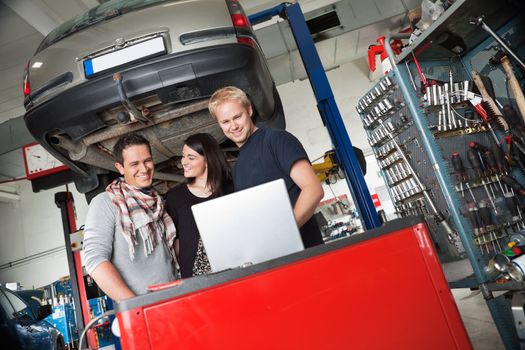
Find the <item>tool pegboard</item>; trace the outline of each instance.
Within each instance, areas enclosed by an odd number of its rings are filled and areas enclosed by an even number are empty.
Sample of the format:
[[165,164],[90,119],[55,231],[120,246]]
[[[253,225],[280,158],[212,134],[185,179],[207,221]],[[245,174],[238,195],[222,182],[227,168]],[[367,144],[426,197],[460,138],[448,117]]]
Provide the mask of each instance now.
[[[420,63],[414,55],[407,57],[403,65],[410,78],[410,84],[405,81],[412,98],[416,97],[420,121],[432,136],[433,156],[442,160],[445,165],[448,185],[457,196],[462,226],[465,220],[472,226],[469,244],[473,244],[486,259],[506,249],[507,244],[513,240],[525,240],[520,234],[523,227],[523,211],[519,196],[523,189],[525,168],[520,156],[516,155],[513,149],[525,151],[525,139],[517,129],[512,140],[510,128],[522,128],[523,123],[511,99],[501,99],[502,95],[509,96],[507,83],[502,85],[507,88],[501,92],[501,82],[496,83],[485,73],[494,71],[496,53],[479,68],[472,65],[494,48],[493,40],[488,39],[468,56],[451,56],[443,60],[436,60]],[[433,232],[433,238],[443,261],[463,257],[464,248],[450,217],[449,205],[444,198],[448,195],[441,187],[436,178],[436,172],[427,152],[421,145],[421,132],[414,123],[414,116],[407,107],[406,98],[399,87],[399,78],[394,71],[377,83],[359,102],[357,108],[388,187],[398,215],[424,215]],[[509,26],[505,33],[516,32],[515,26]]]
[[507,3],[481,0],[457,0],[434,24],[397,57],[395,67],[360,100],[357,107],[396,209],[397,216],[424,215],[432,234],[442,262],[465,258],[470,261],[474,275],[459,281],[451,281],[451,286],[480,288],[506,347],[510,350],[525,341],[525,333],[519,341],[519,321],[512,319],[508,298],[492,295],[495,290],[520,291],[525,290],[525,262],[520,266],[517,258],[525,248],[525,99],[523,93],[525,82],[525,35],[525,17],[519,9]]
[[405,98],[399,88],[395,74],[392,73],[385,77],[366,95],[359,101],[357,109],[361,116],[368,135],[368,140],[374,151],[396,210],[396,214],[401,217],[412,215],[424,215],[429,226],[438,251],[444,261],[460,257],[464,250],[460,240],[447,219],[449,215],[442,192],[437,182],[428,155],[421,146],[420,134],[414,124],[413,117],[408,108]]

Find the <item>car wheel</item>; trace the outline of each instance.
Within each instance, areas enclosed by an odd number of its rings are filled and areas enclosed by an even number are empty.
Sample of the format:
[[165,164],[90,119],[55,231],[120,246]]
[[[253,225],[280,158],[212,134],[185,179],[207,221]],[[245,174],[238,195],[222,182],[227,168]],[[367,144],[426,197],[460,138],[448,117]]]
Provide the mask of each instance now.
[[108,185],[115,179],[120,175],[115,172],[108,172],[110,173],[96,175],[98,179],[98,186],[91,190],[85,193],[85,195],[88,205],[94,197],[100,193],[104,192],[107,186]]
[[275,85],[273,86],[274,106],[274,111],[272,115],[268,120],[262,121],[256,121],[257,126],[261,127],[265,127],[285,130],[286,125],[283,107],[281,99]]

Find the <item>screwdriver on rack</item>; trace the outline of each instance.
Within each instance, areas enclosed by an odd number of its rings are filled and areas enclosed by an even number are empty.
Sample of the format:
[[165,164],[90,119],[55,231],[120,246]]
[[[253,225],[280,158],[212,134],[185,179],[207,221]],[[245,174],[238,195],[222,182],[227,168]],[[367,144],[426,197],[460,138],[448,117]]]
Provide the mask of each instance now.
[[[511,213],[514,221],[523,219],[519,205],[519,202],[515,195],[514,190],[510,185],[503,181],[503,176],[508,176],[506,178],[507,182],[512,183],[516,188],[520,184],[508,175],[508,164],[501,148],[494,145],[493,151],[497,165],[497,168],[500,175],[499,177],[500,183],[503,183],[507,191],[504,195],[505,204]],[[521,220],[521,226],[525,229],[525,223]]]
[[487,181],[488,187],[490,190],[492,194],[493,199],[496,199],[495,192],[488,176],[490,173],[490,171],[483,157],[485,153],[488,149],[483,145],[473,141],[469,142],[469,147],[474,150],[477,155],[479,159],[479,163],[481,167],[481,172],[482,176],[487,177]]
[[506,173],[507,169],[507,164],[504,153],[500,146],[494,145],[492,148],[493,153],[496,161],[498,173]]
[[515,195],[509,192],[507,192],[504,196],[505,203],[511,214],[512,218],[512,223],[516,223],[517,222],[518,227],[525,228],[525,223],[523,223],[521,212],[519,209],[519,204],[518,200]]
[[501,180],[512,188],[517,194],[521,196],[525,196],[525,190],[521,184],[515,179],[511,176],[506,174],[501,176]]
[[488,255],[491,252],[487,242],[486,234],[489,233],[493,249],[496,251],[495,240],[501,251],[501,247],[494,232],[493,231],[495,227],[491,214],[489,209],[484,201],[481,201],[479,208],[475,202],[471,202],[467,203],[468,210],[470,219],[474,229],[474,234],[477,238],[479,242],[479,246],[483,254],[485,249]]
[[[474,202],[468,202],[467,205],[470,220],[474,229],[474,234],[478,239],[480,243],[479,246],[483,253],[483,246],[481,243],[481,239],[479,236],[483,233],[481,227],[481,218],[479,213],[479,209],[476,203]],[[487,250],[488,253],[488,247],[484,246]]]
[[472,190],[470,187],[469,180],[464,167],[461,157],[457,151],[452,154],[451,161],[454,169],[459,178],[460,186],[461,191],[463,192],[463,183],[467,181],[466,185],[469,192],[474,202],[476,201]]
[[479,236],[482,232],[481,227],[481,218],[479,213],[479,209],[476,203],[474,202],[468,202],[467,205],[468,210],[470,219],[474,229],[474,234],[475,236]]
[[512,138],[512,134],[508,135],[505,135],[504,138],[506,146],[506,157],[509,162],[511,162],[511,150]]
[[[501,147],[494,145],[492,149],[496,161],[499,178],[500,183],[503,183],[504,187],[505,187],[506,191],[505,195],[510,192],[511,195],[514,196],[514,192],[512,188],[509,189],[509,187],[506,183],[501,181],[501,176],[504,175],[508,175],[508,170],[509,166],[505,156]],[[520,216],[521,218],[521,214],[520,212]]]
[[501,246],[500,246],[496,235],[494,231],[494,230],[496,226],[493,220],[490,210],[486,204],[486,203],[482,201],[479,206],[479,212],[484,229],[489,232],[489,236],[491,239],[492,247],[494,248],[494,252],[496,252],[496,247],[494,242],[496,241],[501,251]]
[[[499,171],[498,166],[495,155],[494,154],[492,150],[488,149],[484,152],[485,159],[487,160],[487,164],[488,170],[491,175],[497,175]],[[501,192],[503,195],[506,191],[504,189],[502,184],[500,180],[496,177],[498,179],[497,182],[498,183],[501,190]]]
[[[513,216],[517,216],[515,214],[516,212],[518,217],[522,220],[521,224],[525,229],[525,223],[523,223],[523,216],[522,218],[519,202],[513,192],[512,195],[505,196],[505,202],[510,211]],[[517,194],[521,196],[525,196],[525,190],[521,184],[515,179],[509,175],[505,174],[501,176],[501,180],[510,187],[512,191],[516,191]]]
[[475,172],[476,177],[478,177],[481,181],[490,202],[493,207],[496,214],[498,214],[497,209],[492,198],[488,189],[487,185],[483,179],[482,174],[482,169],[481,164],[479,158],[474,150],[475,149],[469,148],[467,151],[467,158],[470,164],[474,170]]

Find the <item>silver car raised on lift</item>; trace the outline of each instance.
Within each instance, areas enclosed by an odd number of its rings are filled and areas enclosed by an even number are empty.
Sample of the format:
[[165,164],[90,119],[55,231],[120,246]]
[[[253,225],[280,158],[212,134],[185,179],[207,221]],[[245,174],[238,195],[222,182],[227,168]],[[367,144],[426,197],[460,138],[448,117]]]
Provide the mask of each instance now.
[[[253,102],[256,123],[272,127],[284,128],[284,117],[280,100],[265,60],[246,15],[237,0],[176,0],[124,1],[120,0],[104,3],[65,23],[50,33],[42,42],[24,71],[25,121],[29,130],[38,142],[75,172],[75,182],[79,191],[86,193],[95,191],[105,184],[100,180],[112,170],[114,162],[111,150],[118,137],[128,132],[139,132],[151,142],[157,170],[156,179],[164,183],[182,181],[178,161],[183,140],[192,133],[207,132],[215,136],[220,143],[226,139],[207,111],[207,100],[216,89],[228,85],[238,86],[248,93]],[[225,150],[233,150],[234,146],[225,142]]]

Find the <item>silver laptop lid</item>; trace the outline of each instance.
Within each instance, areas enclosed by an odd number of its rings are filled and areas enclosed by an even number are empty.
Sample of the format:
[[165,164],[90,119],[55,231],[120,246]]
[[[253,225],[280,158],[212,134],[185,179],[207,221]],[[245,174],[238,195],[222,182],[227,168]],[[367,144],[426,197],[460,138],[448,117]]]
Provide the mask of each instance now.
[[304,249],[284,181],[280,179],[225,196],[192,206],[192,211],[204,245],[213,272],[215,272],[248,264],[254,264],[266,261],[296,252]]

